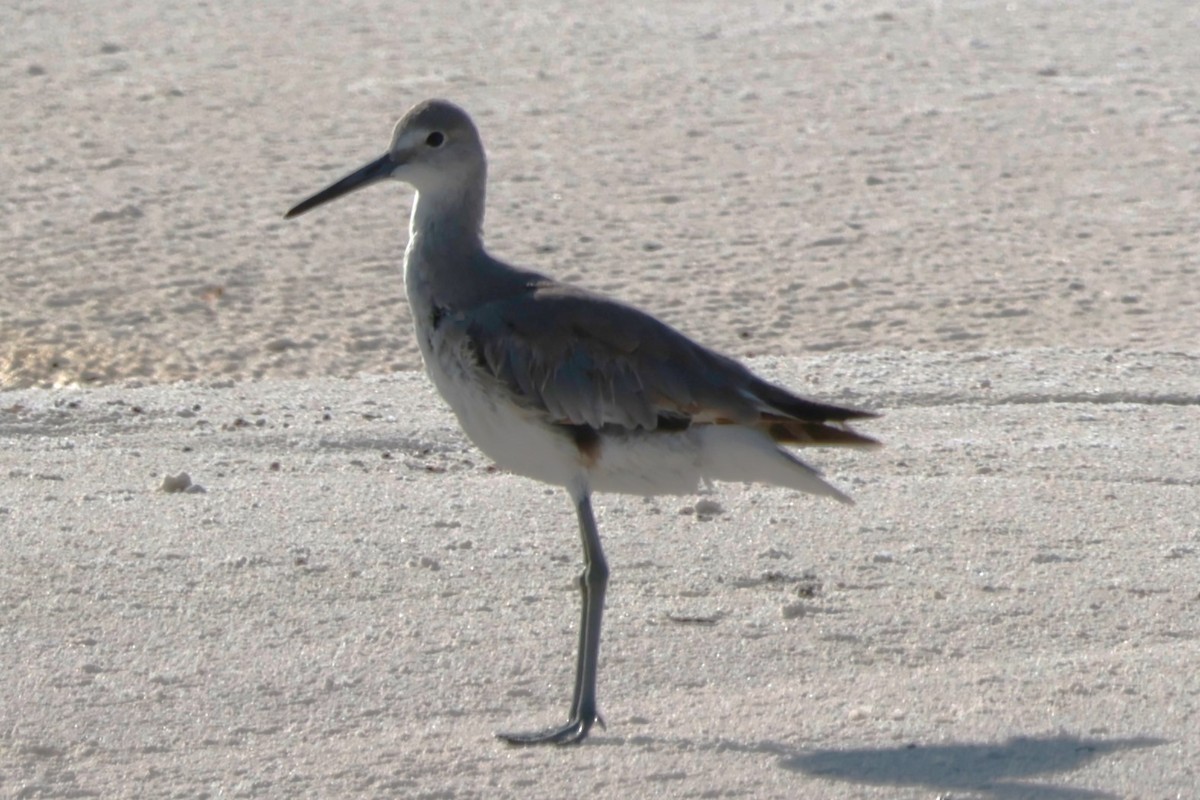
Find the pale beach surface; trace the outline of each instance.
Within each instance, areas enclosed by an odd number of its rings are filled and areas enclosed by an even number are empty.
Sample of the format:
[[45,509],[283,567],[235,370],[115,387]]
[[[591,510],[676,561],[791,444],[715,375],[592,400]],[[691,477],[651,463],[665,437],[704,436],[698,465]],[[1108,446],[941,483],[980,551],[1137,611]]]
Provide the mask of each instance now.
[[[1192,798],[1200,793],[1200,25],[1193,3],[661,3],[648,8],[564,3],[126,3],[10,3],[0,10],[0,232],[0,797],[433,797]],[[721,485],[703,497],[598,497],[598,516],[613,572],[601,658],[600,701],[608,724],[579,748],[518,750],[491,734],[564,721],[574,666],[579,541],[566,494],[498,471],[465,438],[421,371],[399,272],[412,193],[397,185],[370,189],[286,223],[288,206],[384,151],[393,120],[414,101],[447,96],[474,114],[492,159],[486,238],[494,254],[630,301],[807,396],[883,411],[864,430],[886,441],[883,451],[805,453],[858,502],[851,508],[765,486]],[[163,491],[183,472],[191,490]]]

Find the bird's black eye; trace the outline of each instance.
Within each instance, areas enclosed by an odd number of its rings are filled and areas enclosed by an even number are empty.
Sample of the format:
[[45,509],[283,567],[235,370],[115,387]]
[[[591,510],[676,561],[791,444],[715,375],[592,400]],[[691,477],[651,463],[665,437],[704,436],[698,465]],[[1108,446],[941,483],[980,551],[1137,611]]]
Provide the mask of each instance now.
[[427,135],[425,142],[429,147],[436,148],[440,147],[444,143],[445,139],[444,134],[438,131],[434,131]]

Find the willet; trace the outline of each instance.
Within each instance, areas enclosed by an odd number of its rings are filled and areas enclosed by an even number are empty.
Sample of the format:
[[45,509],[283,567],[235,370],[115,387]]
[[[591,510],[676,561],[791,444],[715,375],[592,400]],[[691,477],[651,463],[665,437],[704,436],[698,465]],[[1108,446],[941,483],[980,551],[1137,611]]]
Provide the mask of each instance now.
[[413,107],[396,125],[387,153],[290,209],[287,218],[354,190],[389,178],[405,182],[416,190],[404,263],[405,285],[426,370],[471,440],[503,469],[565,488],[574,502],[583,545],[584,568],[578,579],[582,602],[574,691],[567,724],[547,731],[497,735],[513,744],[580,742],[600,719],[596,689],[601,622],[609,573],[590,500],[593,491],[648,495],[689,493],[710,480],[768,483],[851,502],[783,445],[872,445],[878,443],[846,427],[849,420],[875,416],[869,412],[811,401],[758,377],[734,360],[700,345],[654,317],[622,303],[497,260],[486,253],[481,239],[487,163],[478,130],[464,110],[444,100],[430,100]]

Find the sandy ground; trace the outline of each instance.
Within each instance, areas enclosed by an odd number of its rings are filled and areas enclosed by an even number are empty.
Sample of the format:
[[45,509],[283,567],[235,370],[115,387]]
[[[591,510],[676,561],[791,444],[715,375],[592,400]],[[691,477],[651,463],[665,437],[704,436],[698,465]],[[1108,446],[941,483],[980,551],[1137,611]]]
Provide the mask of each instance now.
[[[1200,677],[1197,673],[1200,542],[1196,428],[1200,357],[1039,349],[982,355],[888,353],[758,361],[765,374],[795,385],[823,375],[835,400],[874,399],[888,414],[870,427],[890,444],[878,453],[820,453],[827,475],[859,500],[852,509],[773,488],[726,486],[704,498],[599,498],[599,521],[613,569],[599,690],[608,725],[580,748],[520,751],[493,740],[495,730],[547,726],[565,718],[574,662],[578,544],[567,495],[497,471],[470,446],[421,374],[372,379],[8,392],[0,418],[6,472],[0,499],[0,611],[4,618],[2,786],[16,796],[560,797],[583,790],[605,796],[1191,798],[1200,782]],[[164,493],[158,487],[183,471],[202,492]]]
[[[10,3],[0,9],[0,276],[0,637],[0,793],[16,796],[613,796],[1183,798],[1199,795],[1200,403],[1200,47],[1200,12],[1193,3],[662,3],[646,9],[563,3],[128,3]],[[849,510],[777,490],[728,486],[707,498],[601,498],[601,522],[614,572],[600,683],[609,726],[581,748],[532,752],[499,746],[492,731],[559,721],[570,689],[577,538],[565,496],[496,471],[465,441],[421,374],[398,273],[410,193],[380,186],[285,224],[287,206],[383,151],[394,117],[426,96],[448,96],[474,113],[492,157],[488,243],[498,255],[630,300],[805,393],[880,409],[881,453],[813,455],[860,504]],[[184,471],[206,491],[161,493],[162,477]]]
[[595,14],[580,4],[494,3],[457,10],[450,4],[291,2],[254,4],[139,2],[107,5],[104,15],[76,3],[5,4],[0,174],[3,214],[0,380],[7,388],[86,380],[347,376],[419,368],[398,278],[410,193],[383,186],[288,224],[280,216],[290,204],[384,151],[394,119],[419,98],[445,95],[470,109],[481,127],[492,161],[488,241],[496,254],[631,300],[736,356],[868,351],[884,347],[970,351],[1003,347],[1074,345],[1174,350],[1194,347],[1200,331],[1200,230],[1194,218],[1200,182],[1200,52],[1187,33],[1200,33],[1200,8],[1192,3],[875,3],[856,6],[761,3],[618,4]]

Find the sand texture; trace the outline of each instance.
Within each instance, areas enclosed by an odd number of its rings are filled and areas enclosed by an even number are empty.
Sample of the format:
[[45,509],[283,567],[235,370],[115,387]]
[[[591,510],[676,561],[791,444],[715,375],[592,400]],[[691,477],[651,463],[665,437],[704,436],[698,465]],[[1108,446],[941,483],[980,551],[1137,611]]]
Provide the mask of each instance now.
[[497,255],[623,297],[736,356],[904,348],[965,350],[1052,345],[1192,349],[1200,335],[1200,232],[1195,211],[1200,182],[1200,49],[1183,41],[1200,29],[1193,3],[1099,3],[1081,9],[996,3],[852,7],[716,3],[658,4],[655,11],[615,6],[598,15],[577,7],[362,3],[331,9],[305,2],[210,6],[142,2],[94,14],[75,4],[28,4],[3,10],[5,90],[2,118],[5,246],[0,254],[0,381],[6,388],[86,381],[341,376],[419,368],[398,278],[410,193],[382,186],[292,223],[280,218],[289,205],[384,151],[393,120],[419,98],[447,95],[476,116],[492,161],[488,242]]
[[[0,7],[0,644],[0,797],[759,797],[1085,800],[1200,797],[1200,42],[1200,11],[1193,2],[543,3],[113,2],[99,6],[53,1]],[[600,667],[600,702],[609,725],[578,749],[510,749],[492,732],[562,722],[572,686],[579,550],[573,512],[563,492],[500,472],[470,444],[421,371],[400,275],[411,191],[377,186],[285,223],[287,207],[383,152],[395,117],[429,96],[450,98],[474,114],[492,159],[486,239],[495,255],[631,301],[803,394],[885,412],[863,429],[887,442],[880,452],[813,452],[810,459],[858,502],[851,508],[769,487],[726,485],[698,498],[598,497],[596,510],[613,572]]]
[[[983,356],[887,354],[757,362],[766,375],[794,384],[820,373],[832,384],[862,386],[888,413],[869,428],[890,443],[878,453],[820,453],[819,464],[859,502],[852,509],[777,489],[729,486],[703,498],[599,498],[599,521],[613,569],[599,691],[608,724],[580,748],[515,750],[492,739],[493,731],[562,722],[574,669],[578,543],[567,495],[497,471],[469,445],[423,376],[407,373],[389,379],[6,392],[0,435],[7,468],[0,504],[5,713],[0,762],[17,796],[561,797],[584,786],[606,797],[1193,797],[1200,760],[1200,678],[1197,674],[1200,543],[1196,437],[1198,358],[1078,351],[1021,351]],[[161,486],[184,472],[191,490],[166,493]]]

